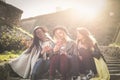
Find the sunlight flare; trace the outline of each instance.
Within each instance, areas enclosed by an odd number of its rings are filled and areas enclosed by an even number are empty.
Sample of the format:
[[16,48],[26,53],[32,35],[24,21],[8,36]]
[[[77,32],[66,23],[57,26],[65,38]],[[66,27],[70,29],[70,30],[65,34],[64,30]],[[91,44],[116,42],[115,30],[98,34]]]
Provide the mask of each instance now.
[[90,20],[95,18],[97,15],[98,17],[98,15],[103,9],[105,5],[105,0],[91,0],[93,1],[89,0],[86,0],[86,2],[82,2],[78,4],[77,3],[74,7],[75,14],[76,12],[78,16],[79,15],[83,17],[86,17],[84,18]]

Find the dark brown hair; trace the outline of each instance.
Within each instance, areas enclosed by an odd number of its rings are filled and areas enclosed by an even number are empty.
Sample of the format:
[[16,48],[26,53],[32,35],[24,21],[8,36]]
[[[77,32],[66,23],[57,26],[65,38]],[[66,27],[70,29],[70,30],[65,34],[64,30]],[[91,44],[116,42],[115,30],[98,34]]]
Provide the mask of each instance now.
[[[83,35],[85,40],[84,40],[83,44],[88,48],[90,48],[94,46],[95,42],[95,40],[91,34],[88,29],[84,28],[80,27],[82,28],[77,28],[77,31],[82,35]],[[78,39],[77,42],[78,44]]]
[[41,29],[45,34],[46,32],[46,30],[44,26],[37,26],[34,28],[33,35],[33,41],[30,47],[29,48],[28,52],[31,52],[32,48],[35,46],[37,50],[39,46],[39,41],[41,41],[36,35],[36,31],[37,29]]

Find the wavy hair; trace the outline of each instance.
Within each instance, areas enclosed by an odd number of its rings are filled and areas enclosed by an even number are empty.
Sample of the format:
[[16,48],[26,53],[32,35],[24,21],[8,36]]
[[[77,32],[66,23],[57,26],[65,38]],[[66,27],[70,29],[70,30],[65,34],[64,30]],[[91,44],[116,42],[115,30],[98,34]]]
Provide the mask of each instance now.
[[[88,29],[81,27],[82,28],[77,28],[77,32],[81,34],[82,36],[83,34],[84,40],[83,42],[82,40],[82,44],[86,46],[87,48],[91,48],[94,47],[94,46],[96,42],[96,40],[95,39],[89,31]],[[77,38],[76,42],[79,43],[80,40]]]

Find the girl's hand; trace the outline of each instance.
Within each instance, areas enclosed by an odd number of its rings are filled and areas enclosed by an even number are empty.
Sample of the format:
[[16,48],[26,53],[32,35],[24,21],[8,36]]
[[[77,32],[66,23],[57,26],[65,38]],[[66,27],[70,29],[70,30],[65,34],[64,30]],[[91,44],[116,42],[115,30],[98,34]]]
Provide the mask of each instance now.
[[52,48],[48,46],[45,46],[42,50],[41,54],[43,54],[50,51]]
[[82,56],[79,56],[79,59],[82,60],[83,60]]
[[58,41],[55,46],[53,50],[55,52],[59,50],[60,50],[60,49],[62,45],[62,41]]

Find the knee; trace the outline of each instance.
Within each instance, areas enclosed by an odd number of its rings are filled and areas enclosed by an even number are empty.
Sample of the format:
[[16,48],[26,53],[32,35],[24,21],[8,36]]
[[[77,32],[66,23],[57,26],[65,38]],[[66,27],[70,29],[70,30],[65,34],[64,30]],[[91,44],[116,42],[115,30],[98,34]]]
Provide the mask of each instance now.
[[31,77],[32,78],[36,77],[37,75],[37,73],[36,72],[32,72]]
[[32,73],[31,75],[31,79],[29,80],[36,80],[36,73]]

